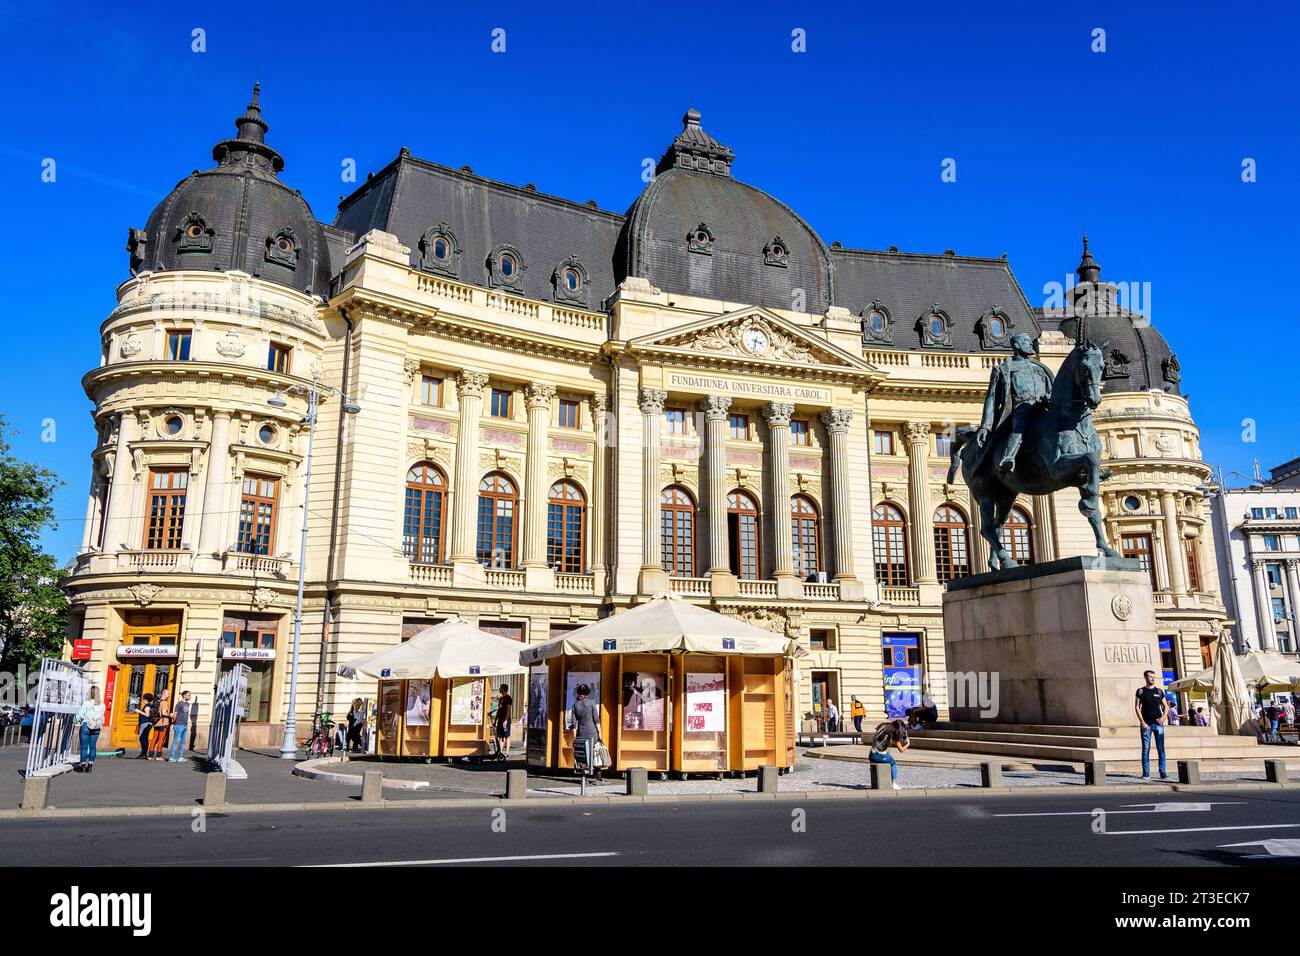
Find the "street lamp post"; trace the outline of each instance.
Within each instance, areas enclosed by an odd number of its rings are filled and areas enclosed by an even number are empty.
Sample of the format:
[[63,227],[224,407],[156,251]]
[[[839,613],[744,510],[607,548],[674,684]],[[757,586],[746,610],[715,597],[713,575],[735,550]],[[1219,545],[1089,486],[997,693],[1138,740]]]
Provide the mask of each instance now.
[[274,407],[283,408],[287,404],[283,396],[288,393],[305,395],[307,402],[307,414],[301,421],[308,426],[307,448],[305,458],[297,592],[294,617],[294,629],[291,655],[289,696],[280,755],[282,759],[296,759],[296,707],[308,532],[310,487],[314,441],[319,403],[323,395],[338,395],[343,399],[342,412],[349,414],[358,414],[360,407],[340,390],[320,383],[314,375],[310,385],[293,385],[277,391],[267,402]]

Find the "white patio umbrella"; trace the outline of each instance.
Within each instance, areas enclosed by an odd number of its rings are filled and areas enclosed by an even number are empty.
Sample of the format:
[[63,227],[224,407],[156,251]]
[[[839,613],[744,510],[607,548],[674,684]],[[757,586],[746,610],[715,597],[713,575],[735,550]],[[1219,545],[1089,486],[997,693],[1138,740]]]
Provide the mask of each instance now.
[[[1251,651],[1236,658],[1235,662],[1245,685],[1252,690],[1261,693],[1291,690],[1300,680],[1300,661],[1291,660],[1270,652]],[[1216,668],[1212,667],[1171,683],[1166,688],[1171,691],[1208,690],[1214,688]]]
[[380,680],[423,679],[437,675],[444,678],[516,674],[525,672],[519,661],[520,642],[478,629],[456,617],[420,631],[403,643],[339,665],[339,676],[354,679],[360,675]]
[[1212,703],[1218,733],[1228,735],[1254,732],[1251,696],[1242,675],[1241,669],[1231,641],[1226,631],[1220,631],[1213,666]]
[[569,633],[557,639],[518,651],[520,663],[531,664],[562,655],[615,654],[673,650],[728,655],[779,655],[802,656],[805,652],[795,641],[784,636],[690,603],[673,593],[659,593],[645,603]]

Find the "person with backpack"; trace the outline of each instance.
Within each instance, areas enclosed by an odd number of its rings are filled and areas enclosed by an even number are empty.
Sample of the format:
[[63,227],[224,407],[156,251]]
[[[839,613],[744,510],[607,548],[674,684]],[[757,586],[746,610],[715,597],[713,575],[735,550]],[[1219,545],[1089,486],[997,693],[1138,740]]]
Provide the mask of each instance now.
[[902,790],[897,781],[897,766],[894,756],[889,752],[892,748],[903,754],[910,746],[906,724],[902,718],[877,725],[872,744],[872,749],[869,755],[869,762],[875,764],[884,763],[890,765],[893,790]]
[[1270,701],[1263,709],[1263,717],[1266,730],[1266,739],[1270,742],[1281,742],[1280,723],[1282,711],[1274,702]]
[[148,759],[160,761],[165,760],[164,752],[170,733],[172,718],[171,711],[165,699],[160,695],[154,698],[151,710],[153,721],[152,739]]
[[139,705],[134,712],[138,719],[138,738],[140,746],[140,753],[136,759],[149,759],[150,738],[154,723],[156,712],[154,706],[155,696],[151,693],[145,693],[142,697]]
[[856,732],[862,734],[862,723],[866,714],[864,706],[855,695],[851,695],[851,718]]
[[99,696],[98,686],[92,684],[82,705],[74,717],[74,722],[79,728],[80,752],[80,761],[72,767],[75,772],[92,772],[97,750],[97,742],[103,726],[104,705]]

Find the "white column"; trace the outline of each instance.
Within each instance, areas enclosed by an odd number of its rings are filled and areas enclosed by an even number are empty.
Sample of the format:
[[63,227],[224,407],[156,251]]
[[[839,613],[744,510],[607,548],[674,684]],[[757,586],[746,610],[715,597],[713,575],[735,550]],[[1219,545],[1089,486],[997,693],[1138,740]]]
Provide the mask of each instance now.
[[852,409],[829,409],[820,416],[829,436],[830,454],[831,516],[835,558],[834,565],[836,581],[856,580],[853,570],[852,490],[850,486],[848,456],[848,435],[853,415]]
[[642,414],[642,457],[643,531],[642,562],[639,589],[643,594],[668,589],[667,576],[662,569],[660,514],[660,428],[667,392],[657,388],[641,388],[639,404]]
[[910,521],[913,577],[916,584],[937,583],[937,577],[933,538],[933,509],[930,496],[928,466],[931,425],[926,422],[910,422],[904,426],[909,462],[909,501],[911,513]]
[[1164,545],[1169,573],[1170,587],[1175,596],[1187,596],[1188,590],[1186,556],[1182,546],[1182,540],[1178,517],[1175,497],[1172,491],[1161,491],[1161,500],[1163,516]]
[[604,395],[590,396],[589,403],[595,439],[593,443],[593,465],[589,507],[590,520],[589,529],[590,568],[597,579],[595,583],[597,596],[603,592],[607,553],[606,516],[609,498],[606,473],[607,444],[614,433],[611,425],[606,420],[608,413],[607,400]]
[[556,387],[550,384],[534,382],[524,388],[528,426],[528,440],[525,485],[523,558],[522,565],[525,569],[547,567],[546,546],[548,501],[547,488],[547,453],[549,429]]
[[104,552],[115,552],[124,548],[138,547],[139,541],[133,544],[127,539],[131,533],[131,512],[134,494],[131,458],[129,443],[139,431],[138,421],[132,416],[124,413],[119,416],[117,443],[113,463],[107,515],[105,519]]
[[94,542],[94,530],[96,522],[101,483],[98,461],[92,461],[92,472],[88,495],[85,523],[83,531],[83,538],[80,552],[84,553],[90,550]]
[[710,577],[721,578],[730,574],[727,527],[726,478],[726,445],[731,397],[719,395],[709,395],[702,405],[705,416],[706,475],[705,480],[709,518],[709,538],[708,545]]
[[[1048,495],[1033,496],[1032,503],[1034,552],[1035,562],[1044,563],[1055,560],[1057,555],[1055,528],[1052,496]],[[1118,548],[1117,541],[1110,541],[1112,546]]]
[[1287,586],[1287,608],[1290,619],[1291,645],[1290,649],[1293,654],[1300,649],[1300,573],[1298,569],[1300,563],[1295,560],[1289,560],[1285,562]]
[[228,499],[225,491],[231,479],[229,472],[229,431],[231,420],[230,412],[222,410],[214,412],[205,473],[205,478],[197,554],[203,557],[212,557],[223,550],[222,531],[226,524],[226,503]]
[[972,496],[970,504],[969,537],[968,545],[971,564],[971,574],[978,574],[990,571],[988,562],[989,554],[988,544],[983,538],[980,510],[978,504]]
[[475,540],[475,517],[478,481],[479,425],[484,390],[488,380],[486,373],[464,369],[456,379],[460,413],[456,445],[453,530],[451,560],[455,563],[477,563]]
[[775,402],[764,406],[763,413],[769,428],[768,460],[772,500],[770,504],[773,531],[775,535],[775,564],[774,573],[780,597],[802,597],[802,585],[795,576],[793,568],[793,542],[789,479],[789,458],[790,420],[795,411],[794,404]]
[[1256,649],[1269,651],[1277,649],[1274,633],[1272,606],[1266,571],[1266,562],[1262,560],[1252,560],[1253,575],[1252,579],[1258,624],[1258,643]]

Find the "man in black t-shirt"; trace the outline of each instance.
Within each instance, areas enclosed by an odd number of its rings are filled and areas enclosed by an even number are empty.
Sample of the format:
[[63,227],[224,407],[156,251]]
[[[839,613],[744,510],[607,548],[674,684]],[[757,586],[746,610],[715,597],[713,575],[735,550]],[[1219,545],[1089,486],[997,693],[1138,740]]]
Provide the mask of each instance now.
[[509,752],[513,701],[511,696],[508,692],[508,685],[503,683],[499,688],[499,693],[494,723],[494,736],[499,753],[508,758]]
[[1142,746],[1142,780],[1150,779],[1149,753],[1152,735],[1156,740],[1160,779],[1168,779],[1166,769],[1165,727],[1168,704],[1163,688],[1157,685],[1156,672],[1147,669],[1144,673],[1145,684],[1135,692],[1135,710],[1141,730]]

